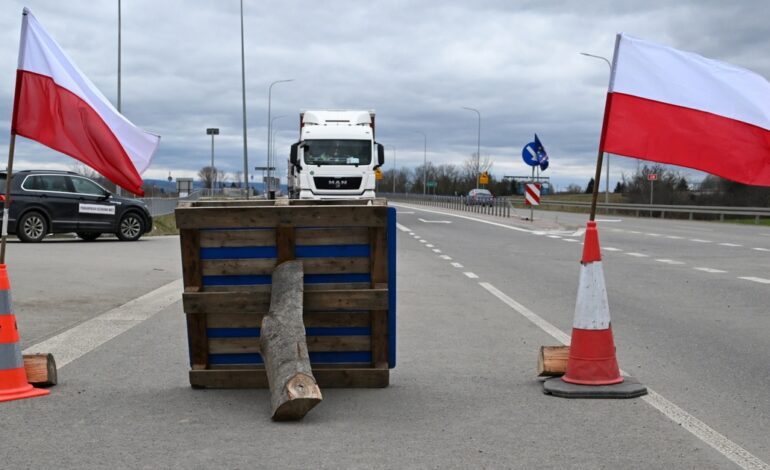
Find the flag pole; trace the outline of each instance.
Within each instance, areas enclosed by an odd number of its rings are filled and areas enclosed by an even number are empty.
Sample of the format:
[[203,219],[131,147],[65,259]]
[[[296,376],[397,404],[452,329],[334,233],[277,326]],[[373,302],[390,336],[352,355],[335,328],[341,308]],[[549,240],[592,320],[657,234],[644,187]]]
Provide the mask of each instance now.
[[11,197],[11,193],[12,173],[14,157],[15,147],[16,133],[12,131],[10,136],[9,153],[5,189],[5,198],[3,207],[2,228],[2,235],[0,241],[0,264],[5,264],[6,243],[9,212]]
[[595,221],[596,210],[597,206],[599,184],[603,161],[603,151],[606,134],[609,111],[611,107],[613,83],[615,72],[615,68],[620,40],[620,33],[616,37],[613,59],[611,67],[610,80],[608,87],[608,91],[605,102],[605,108],[598,150],[596,170],[594,180],[594,184],[592,190],[592,197],[589,221]]

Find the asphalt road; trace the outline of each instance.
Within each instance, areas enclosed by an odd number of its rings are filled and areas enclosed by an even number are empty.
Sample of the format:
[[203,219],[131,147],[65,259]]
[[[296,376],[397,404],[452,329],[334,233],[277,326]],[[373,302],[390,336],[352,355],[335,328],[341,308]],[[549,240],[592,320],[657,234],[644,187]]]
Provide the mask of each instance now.
[[[72,353],[49,397],[0,404],[0,437],[3,468],[299,468],[736,468],[735,459],[746,468],[768,468],[770,423],[768,320],[769,285],[770,231],[751,227],[608,217],[599,224],[619,365],[655,391],[654,400],[566,400],[543,395],[535,373],[538,346],[559,343],[552,335],[570,331],[578,281],[582,219],[572,213],[530,223],[404,205],[399,208],[398,303],[398,364],[391,377],[391,387],[379,390],[324,390],[324,401],[300,423],[278,424],[269,421],[269,396],[265,390],[190,390],[182,303],[174,299],[180,275],[178,238],[146,238],[139,242],[57,242],[9,246],[9,266],[15,306],[25,349],[51,344],[64,335],[74,343],[95,335],[103,339]],[[522,310],[537,316],[540,327],[521,314]]]

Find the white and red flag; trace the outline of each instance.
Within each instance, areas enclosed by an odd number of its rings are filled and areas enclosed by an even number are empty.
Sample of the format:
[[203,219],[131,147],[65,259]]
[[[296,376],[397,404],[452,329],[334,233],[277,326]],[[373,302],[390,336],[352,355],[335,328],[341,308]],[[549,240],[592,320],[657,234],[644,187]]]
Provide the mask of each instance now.
[[41,25],[26,7],[23,16],[12,125],[12,132],[36,141],[79,160],[122,188],[139,195],[143,195],[141,175],[149,165],[159,144],[160,137],[138,128],[117,111],[107,99],[79,69]]
[[600,148],[605,152],[697,169],[745,184],[770,186],[770,83],[760,75],[745,69],[625,35],[618,34]]

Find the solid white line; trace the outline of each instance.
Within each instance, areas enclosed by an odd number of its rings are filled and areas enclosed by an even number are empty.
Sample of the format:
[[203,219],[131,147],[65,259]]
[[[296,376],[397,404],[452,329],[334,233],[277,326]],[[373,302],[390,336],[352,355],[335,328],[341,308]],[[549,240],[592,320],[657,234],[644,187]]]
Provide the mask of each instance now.
[[752,249],[757,251],[766,252],[770,251],[770,249],[758,247],[754,247],[756,248],[752,248]]
[[673,265],[681,265],[685,264],[685,262],[672,260],[670,259],[656,259],[655,261],[666,264]]
[[478,277],[477,275],[472,272],[464,272],[463,274],[467,276],[469,278],[473,279],[477,279]]
[[761,278],[757,277],[739,277],[739,279],[755,282],[765,284],[770,284],[770,279]]
[[719,243],[719,245],[729,247],[742,247],[742,245],[733,243]]
[[449,256],[444,254],[439,257],[445,260],[451,260],[453,259]]
[[689,239],[689,241],[701,243],[711,243],[711,241],[710,240],[698,239]]
[[411,232],[411,229],[399,223],[397,223],[396,226],[398,229],[404,232]]
[[464,266],[458,262],[452,262],[451,265],[456,268],[463,268]]
[[[710,446],[745,470],[766,470],[770,469],[769,465],[724,436],[703,422],[648,387],[648,395],[640,398],[659,411],[670,420],[680,425],[703,442]],[[482,282],[478,284],[564,345],[570,345],[570,337],[553,325],[544,319],[509,297],[489,283]],[[628,374],[621,370],[624,376]]]
[[171,282],[159,288],[89,320],[44,341],[36,344],[24,350],[24,354],[31,354],[43,351],[54,355],[57,366],[61,368],[146,320],[165,308],[181,300],[181,294],[183,290],[182,279]]
[[604,247],[600,249],[604,250],[602,251],[618,252],[622,252],[623,250],[613,247]]
[[408,208],[425,212],[437,214],[469,220],[496,226],[526,233],[532,233],[534,230],[527,229],[499,223],[477,218],[456,214],[448,213],[440,211],[431,210],[419,208],[414,207],[396,203],[389,203],[393,206],[398,207],[408,207]]
[[692,269],[696,270],[709,273],[726,273],[727,271],[712,268],[704,267],[695,267]]
[[629,256],[642,258],[645,257],[649,257],[649,255],[643,254],[641,253],[631,252],[624,253]]

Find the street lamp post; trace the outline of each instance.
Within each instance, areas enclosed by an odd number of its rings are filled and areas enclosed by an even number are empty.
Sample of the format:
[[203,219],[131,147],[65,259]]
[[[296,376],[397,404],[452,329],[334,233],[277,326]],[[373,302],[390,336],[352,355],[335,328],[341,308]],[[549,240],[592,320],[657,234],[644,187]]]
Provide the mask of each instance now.
[[[267,168],[274,166],[271,161],[271,153],[270,142],[272,129],[271,114],[271,101],[272,87],[276,84],[280,83],[284,83],[293,81],[293,79],[287,79],[281,80],[274,81],[269,85],[268,104],[268,123],[267,146],[268,144],[267,153]],[[271,188],[271,170],[268,169],[268,176],[267,187],[268,195]]]
[[469,110],[477,113],[478,117],[478,124],[477,147],[476,172],[475,178],[476,180],[476,188],[479,189],[479,181],[480,159],[480,144],[481,122],[481,114],[477,109],[469,107],[463,107],[463,109]]
[[247,140],[246,102],[245,85],[245,61],[244,38],[244,27],[243,4],[243,0],[240,0],[240,15],[241,37],[242,86],[242,103],[243,125],[243,154],[244,176],[244,182],[246,182],[247,191],[246,192],[246,199],[249,199],[248,180],[248,163]]
[[[610,161],[609,154],[605,154],[606,160],[606,170],[605,193],[605,204],[609,204],[609,183]],[[585,56],[594,58],[602,60],[607,63],[611,74],[612,68],[611,62],[605,57],[584,52],[580,52],[580,54]]]
[[424,132],[418,131],[413,131],[419,134],[424,137],[424,165],[423,174],[424,172],[423,185],[424,195],[427,195],[427,136]]
[[207,135],[211,135],[211,159],[210,174],[212,194],[213,196],[213,191],[215,183],[216,177],[216,173],[214,165],[214,136],[219,134],[219,128],[207,128],[206,131]]
[[391,144],[387,146],[393,149],[393,189],[392,191],[394,195],[396,192],[396,178],[397,174],[396,159],[396,147]]
[[285,117],[285,115],[278,115],[280,116],[273,117],[270,121],[270,128],[272,129],[271,136],[269,143],[269,147],[270,151],[269,156],[269,162],[272,162],[272,166],[275,167],[274,153],[274,139],[276,131],[273,127],[274,127],[273,123],[277,120],[281,118]]

